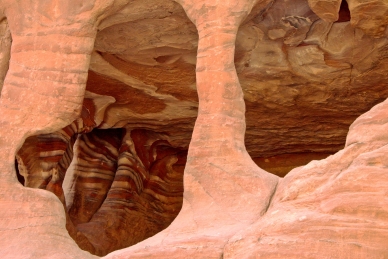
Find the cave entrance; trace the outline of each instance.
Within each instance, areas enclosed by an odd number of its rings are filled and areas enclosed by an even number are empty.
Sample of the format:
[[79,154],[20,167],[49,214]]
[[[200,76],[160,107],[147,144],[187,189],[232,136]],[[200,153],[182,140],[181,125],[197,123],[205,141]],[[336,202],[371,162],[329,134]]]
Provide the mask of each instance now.
[[165,229],[175,218],[181,209],[183,197],[183,177],[188,147],[197,114],[198,100],[195,83],[195,68],[198,37],[196,28],[187,17],[182,7],[172,0],[147,1],[133,1],[114,14],[101,21],[91,59],[85,97],[80,118],[59,132],[28,137],[17,155],[17,172],[20,181],[24,186],[49,190],[59,198],[65,207],[68,233],[82,249],[101,256],[113,251],[133,245]]
[[278,0],[273,2],[263,11],[254,9],[239,29],[236,42],[235,65],[244,94],[246,109],[246,128],[245,142],[247,150],[257,165],[270,172],[283,177],[293,168],[304,165],[313,160],[319,160],[337,152],[344,147],[349,126],[356,118],[387,97],[388,93],[384,79],[378,77],[383,73],[383,66],[365,60],[375,55],[377,61],[378,53],[385,53],[384,47],[376,50],[370,42],[382,42],[357,31],[360,35],[355,38],[356,32],[350,24],[350,12],[346,0],[342,1],[337,22],[331,23],[321,20],[309,7],[305,1],[294,1]]
[[29,137],[17,154],[17,167],[18,179],[24,186],[48,190],[54,193],[61,201],[65,207],[67,222],[66,226],[69,233],[81,248],[97,255],[104,255],[112,251],[132,245],[145,239],[159,232],[168,226],[178,214],[182,206],[183,188],[183,172],[186,161],[187,151],[172,146],[168,141],[168,137],[164,134],[142,129],[131,129],[126,128],[110,129],[94,129],[87,133],[79,134],[71,130],[78,128],[74,123],[58,132]]
[[[195,67],[198,36],[194,25],[189,21],[180,5],[168,0],[157,3],[134,1],[114,15],[102,21],[91,58],[89,74],[81,117],[72,124],[58,132],[28,138],[17,156],[19,180],[26,186],[50,190],[61,200],[67,212],[67,229],[80,247],[98,255],[104,255],[112,251],[129,246],[159,232],[170,224],[178,213],[182,202],[184,165],[197,111],[198,101],[195,85]],[[303,1],[276,1],[263,12],[254,13],[240,27],[236,41],[235,64],[245,97],[247,130],[246,135],[246,148],[257,165],[282,177],[293,167],[302,165],[313,159],[321,159],[341,149],[344,145],[349,126],[355,118],[388,96],[386,84],[373,78],[379,72],[377,67],[369,67],[368,74],[356,81],[351,80],[352,73],[362,74],[363,56],[353,60],[344,59],[351,52],[373,53],[366,47],[374,45],[360,43],[360,46],[344,41],[345,47],[339,51],[333,48],[338,44],[327,44],[318,39],[334,39],[323,34],[314,24],[321,24],[309,8],[299,8]],[[334,24],[331,33],[340,27]],[[134,8],[139,11],[134,14],[130,13]]]
[[337,21],[335,22],[346,22],[350,21],[351,17],[351,16],[348,4],[346,0],[342,0],[340,7],[339,13],[339,17]]

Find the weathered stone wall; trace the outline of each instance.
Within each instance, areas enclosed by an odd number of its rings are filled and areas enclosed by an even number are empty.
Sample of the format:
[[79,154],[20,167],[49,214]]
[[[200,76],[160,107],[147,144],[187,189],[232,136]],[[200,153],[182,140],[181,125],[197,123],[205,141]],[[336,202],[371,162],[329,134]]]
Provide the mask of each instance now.
[[[32,1],[0,0],[0,158],[0,254],[2,258],[98,258],[85,251],[108,258],[383,258],[388,254],[387,150],[387,110],[388,6],[386,0],[295,0],[236,0],[232,1],[162,0],[90,0],[80,3],[68,0]],[[266,162],[271,157],[295,157],[310,152],[312,157],[331,156],[294,169],[283,178],[271,174],[257,166],[253,160]]]

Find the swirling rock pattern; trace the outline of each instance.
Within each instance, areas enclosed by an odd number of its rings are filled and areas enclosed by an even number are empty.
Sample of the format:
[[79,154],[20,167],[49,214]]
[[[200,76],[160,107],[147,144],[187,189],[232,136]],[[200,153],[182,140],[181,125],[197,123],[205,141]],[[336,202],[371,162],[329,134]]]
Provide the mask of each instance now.
[[[0,254],[2,258],[151,258],[383,258],[387,255],[388,203],[386,199],[387,110],[388,6],[386,0],[235,0],[231,1],[157,0],[88,0],[81,3],[69,0],[29,1],[0,0],[0,164]],[[303,160],[326,158],[286,172]],[[284,178],[270,174],[256,165],[253,160],[262,167],[275,171]]]
[[69,212],[70,217],[79,231],[85,235],[95,248],[98,255],[104,255],[110,252],[139,242],[159,232],[168,226],[177,215],[182,205],[183,185],[183,169],[186,158],[186,152],[173,147],[160,135],[142,130],[125,130],[121,139],[117,139],[118,134],[109,130],[102,130],[78,140],[79,158],[75,166],[74,177],[74,196]]
[[17,156],[19,174],[23,176],[24,186],[49,190],[55,194],[62,202],[66,210],[67,228],[69,233],[81,248],[95,254],[104,255],[112,251],[135,244],[161,231],[171,223],[181,209],[183,192],[183,171],[186,160],[187,152],[171,146],[164,135],[142,130],[119,129],[95,130],[88,133],[82,131],[74,123],[59,132],[31,137],[27,139]]

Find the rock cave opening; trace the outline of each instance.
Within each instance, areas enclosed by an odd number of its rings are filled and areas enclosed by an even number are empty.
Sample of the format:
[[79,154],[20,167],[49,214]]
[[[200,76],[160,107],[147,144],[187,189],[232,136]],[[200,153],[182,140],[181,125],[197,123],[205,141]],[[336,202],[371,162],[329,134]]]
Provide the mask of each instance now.
[[[151,2],[134,1],[116,14],[104,19],[100,25],[91,59],[85,98],[80,117],[70,125],[56,132],[28,137],[17,156],[17,177],[24,186],[49,190],[55,194],[64,205],[69,233],[81,248],[99,256],[137,243],[161,231],[171,223],[180,211],[183,193],[183,173],[192,131],[197,114],[198,100],[195,77],[196,54],[198,38],[196,29],[178,4],[171,1],[159,1],[157,7]],[[383,40],[361,35],[354,44],[355,29],[350,26],[350,14],[346,1],[342,1],[338,22],[332,23],[323,21],[299,0],[293,1],[277,0],[263,12],[253,13],[240,27],[236,40],[235,65],[244,95],[246,107],[246,130],[245,145],[254,162],[263,169],[282,177],[295,167],[304,165],[312,160],[323,159],[343,148],[349,125],[360,115],[388,96],[386,85],[380,81],[373,80],[374,75],[382,72],[376,64],[367,59],[367,55],[378,56],[385,46]]]
[[[385,38],[375,38],[364,34],[357,28],[351,25],[349,8],[346,0],[341,1],[337,21],[326,21],[320,18],[326,16],[332,5],[324,6],[314,12],[301,0],[290,1],[278,0],[269,4],[264,11],[252,12],[240,27],[237,35],[235,57],[235,64],[244,95],[246,107],[246,148],[257,165],[274,174],[283,177],[292,169],[304,165],[313,160],[323,159],[335,153],[344,147],[347,133],[350,125],[356,118],[387,97],[388,92],[382,81],[377,79],[378,75],[385,74],[381,66],[370,62],[371,57],[377,57],[378,53],[387,53],[384,49]],[[333,12],[332,17],[337,16]]]
[[335,22],[349,22],[351,18],[351,16],[348,4],[346,0],[342,0],[340,7],[339,13],[339,17],[337,21]]
[[165,229],[175,218],[181,209],[183,197],[183,172],[185,167],[188,147],[197,114],[198,100],[195,83],[195,66],[198,37],[196,28],[187,17],[182,7],[173,0],[143,2],[134,0],[122,9],[101,21],[91,57],[85,96],[80,117],[71,124],[56,132],[31,136],[25,141],[16,158],[16,171],[19,181],[23,186],[47,190],[55,194],[63,204],[66,215],[66,228],[80,248],[96,255],[103,256],[113,251],[133,245]]
[[179,212],[182,205],[183,187],[183,172],[186,161],[187,151],[173,146],[169,143],[167,135],[144,129],[95,129],[85,133],[77,133],[75,123],[58,132],[28,137],[17,155],[17,172],[19,181],[26,187],[43,189],[53,192],[64,205],[67,222],[66,226],[70,235],[82,249],[98,255],[104,255],[109,252],[135,244],[159,232],[170,224]]

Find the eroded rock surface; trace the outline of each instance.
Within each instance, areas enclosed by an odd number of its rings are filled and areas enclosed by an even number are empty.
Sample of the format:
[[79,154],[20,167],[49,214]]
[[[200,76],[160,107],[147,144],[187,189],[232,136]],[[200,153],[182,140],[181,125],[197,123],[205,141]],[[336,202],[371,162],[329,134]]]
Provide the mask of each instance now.
[[[388,83],[388,3],[384,0],[237,0],[233,1],[155,0],[90,0],[79,3],[68,0],[37,2],[0,0],[0,114],[0,193],[0,253],[3,258],[97,258],[83,250],[108,258],[384,258],[387,254],[388,203],[386,189],[387,101]],[[314,159],[323,159],[291,170]]]
[[387,217],[388,205],[386,197],[386,186],[388,182],[386,157],[387,147],[386,114],[388,106],[388,101],[385,101],[357,119],[351,126],[347,139],[346,147],[329,158],[319,161],[314,161],[303,167],[295,169],[288,174],[279,184],[266,215],[246,229],[239,233],[229,241],[224,251],[225,258],[327,258],[334,256],[341,258],[384,258],[388,253],[386,242],[388,236],[387,227],[388,222]]
[[1,23],[0,21],[0,36],[1,34],[0,43],[0,93],[2,88],[5,77],[8,70],[9,64],[10,55],[11,41],[11,36],[6,18],[5,20],[4,16],[2,19],[0,14]]

